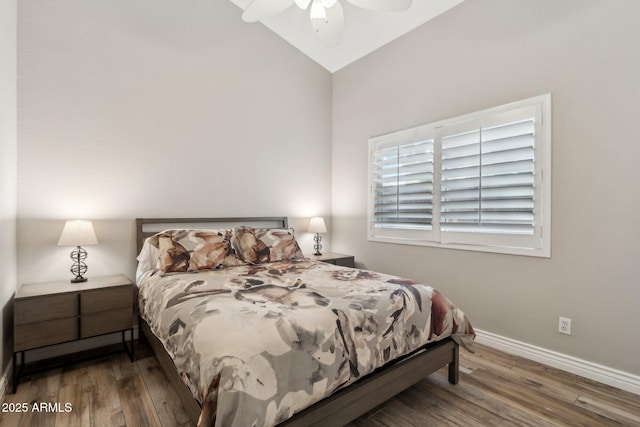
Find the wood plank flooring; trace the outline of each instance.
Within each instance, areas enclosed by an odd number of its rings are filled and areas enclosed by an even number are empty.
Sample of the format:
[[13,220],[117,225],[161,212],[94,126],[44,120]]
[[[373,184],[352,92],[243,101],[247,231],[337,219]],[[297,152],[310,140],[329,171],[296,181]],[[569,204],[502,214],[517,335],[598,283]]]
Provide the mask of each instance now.
[[[626,392],[476,344],[476,354],[460,351],[461,361],[460,383],[454,386],[448,383],[446,368],[435,373],[404,392],[349,424],[350,427],[419,426],[640,426],[640,396]],[[190,423],[171,386],[147,346],[143,344],[137,347],[138,359],[133,363],[122,353],[32,374],[23,378],[16,394],[7,394],[2,409],[6,411],[27,403],[27,412],[0,412],[0,426],[59,427],[86,426],[136,426],[187,427]],[[65,403],[71,404],[71,411],[65,412]],[[33,410],[33,404],[43,408],[39,411]]]

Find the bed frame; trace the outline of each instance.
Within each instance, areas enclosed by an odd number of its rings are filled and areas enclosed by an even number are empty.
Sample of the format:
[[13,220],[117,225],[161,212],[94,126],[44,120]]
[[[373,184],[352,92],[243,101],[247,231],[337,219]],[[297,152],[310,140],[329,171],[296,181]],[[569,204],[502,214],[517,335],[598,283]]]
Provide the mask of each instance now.
[[[457,384],[459,379],[459,347],[450,337],[440,341],[429,344],[402,358],[391,362],[347,387],[298,413],[279,425],[290,427],[325,426],[335,426],[344,425],[418,382],[430,374],[448,365],[448,379],[450,383]],[[170,228],[228,228],[239,225],[245,225],[276,228],[288,228],[288,217],[247,217],[245,218],[164,218],[136,219],[137,235],[137,254],[141,250],[144,240],[159,231]],[[150,345],[155,355],[177,393],[191,420],[196,424],[200,414],[201,407],[179,376],[173,363],[160,341],[152,332],[144,320],[140,318],[140,328]]]

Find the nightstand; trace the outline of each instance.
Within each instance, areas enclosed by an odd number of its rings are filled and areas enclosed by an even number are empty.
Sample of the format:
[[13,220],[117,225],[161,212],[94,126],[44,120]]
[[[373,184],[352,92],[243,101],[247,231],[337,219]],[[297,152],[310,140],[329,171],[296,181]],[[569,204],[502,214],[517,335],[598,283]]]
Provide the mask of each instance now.
[[324,262],[335,265],[343,266],[348,267],[355,268],[354,256],[335,253],[326,253],[319,256],[312,255],[311,259]]
[[[14,300],[14,342],[13,365],[13,391],[17,389],[19,378],[25,364],[25,352],[34,349],[121,331],[123,344],[132,361],[134,357],[133,337],[134,283],[124,275],[113,276],[90,278],[84,283],[71,283],[69,280],[22,285],[16,292]],[[130,348],[126,343],[125,334],[128,330],[130,337]],[[20,370],[16,370],[18,354],[20,355]]]

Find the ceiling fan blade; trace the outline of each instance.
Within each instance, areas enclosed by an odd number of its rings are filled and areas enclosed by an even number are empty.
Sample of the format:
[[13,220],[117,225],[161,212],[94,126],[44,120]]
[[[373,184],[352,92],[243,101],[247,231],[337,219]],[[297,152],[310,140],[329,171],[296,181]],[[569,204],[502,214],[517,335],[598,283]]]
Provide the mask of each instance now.
[[338,45],[342,39],[344,27],[344,16],[342,7],[338,1],[331,8],[325,9],[326,17],[325,19],[311,19],[311,24],[317,36],[324,45],[331,47]]
[[403,11],[408,9],[412,5],[412,0],[347,0],[353,5],[361,8],[370,10],[375,11],[388,12]]
[[246,22],[256,22],[281,12],[288,8],[294,4],[294,0],[253,0],[253,2],[249,4],[242,15],[242,19]]

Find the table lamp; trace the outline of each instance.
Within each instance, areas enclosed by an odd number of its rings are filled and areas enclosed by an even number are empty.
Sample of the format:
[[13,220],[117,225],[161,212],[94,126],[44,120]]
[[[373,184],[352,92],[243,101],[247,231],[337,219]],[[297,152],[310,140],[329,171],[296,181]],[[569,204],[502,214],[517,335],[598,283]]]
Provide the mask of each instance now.
[[71,252],[70,256],[74,263],[69,270],[76,276],[70,281],[74,283],[84,282],[88,279],[82,276],[87,272],[87,266],[83,261],[87,258],[87,253],[81,246],[95,245],[98,244],[97,238],[91,221],[85,220],[68,220],[65,224],[58,242],[58,246],[75,246],[76,248]]
[[317,256],[322,255],[321,251],[322,247],[321,243],[322,237],[321,239],[320,233],[326,233],[327,231],[325,223],[323,217],[314,217],[310,219],[309,227],[308,232],[315,233],[314,240],[315,244],[314,245],[315,255]]

